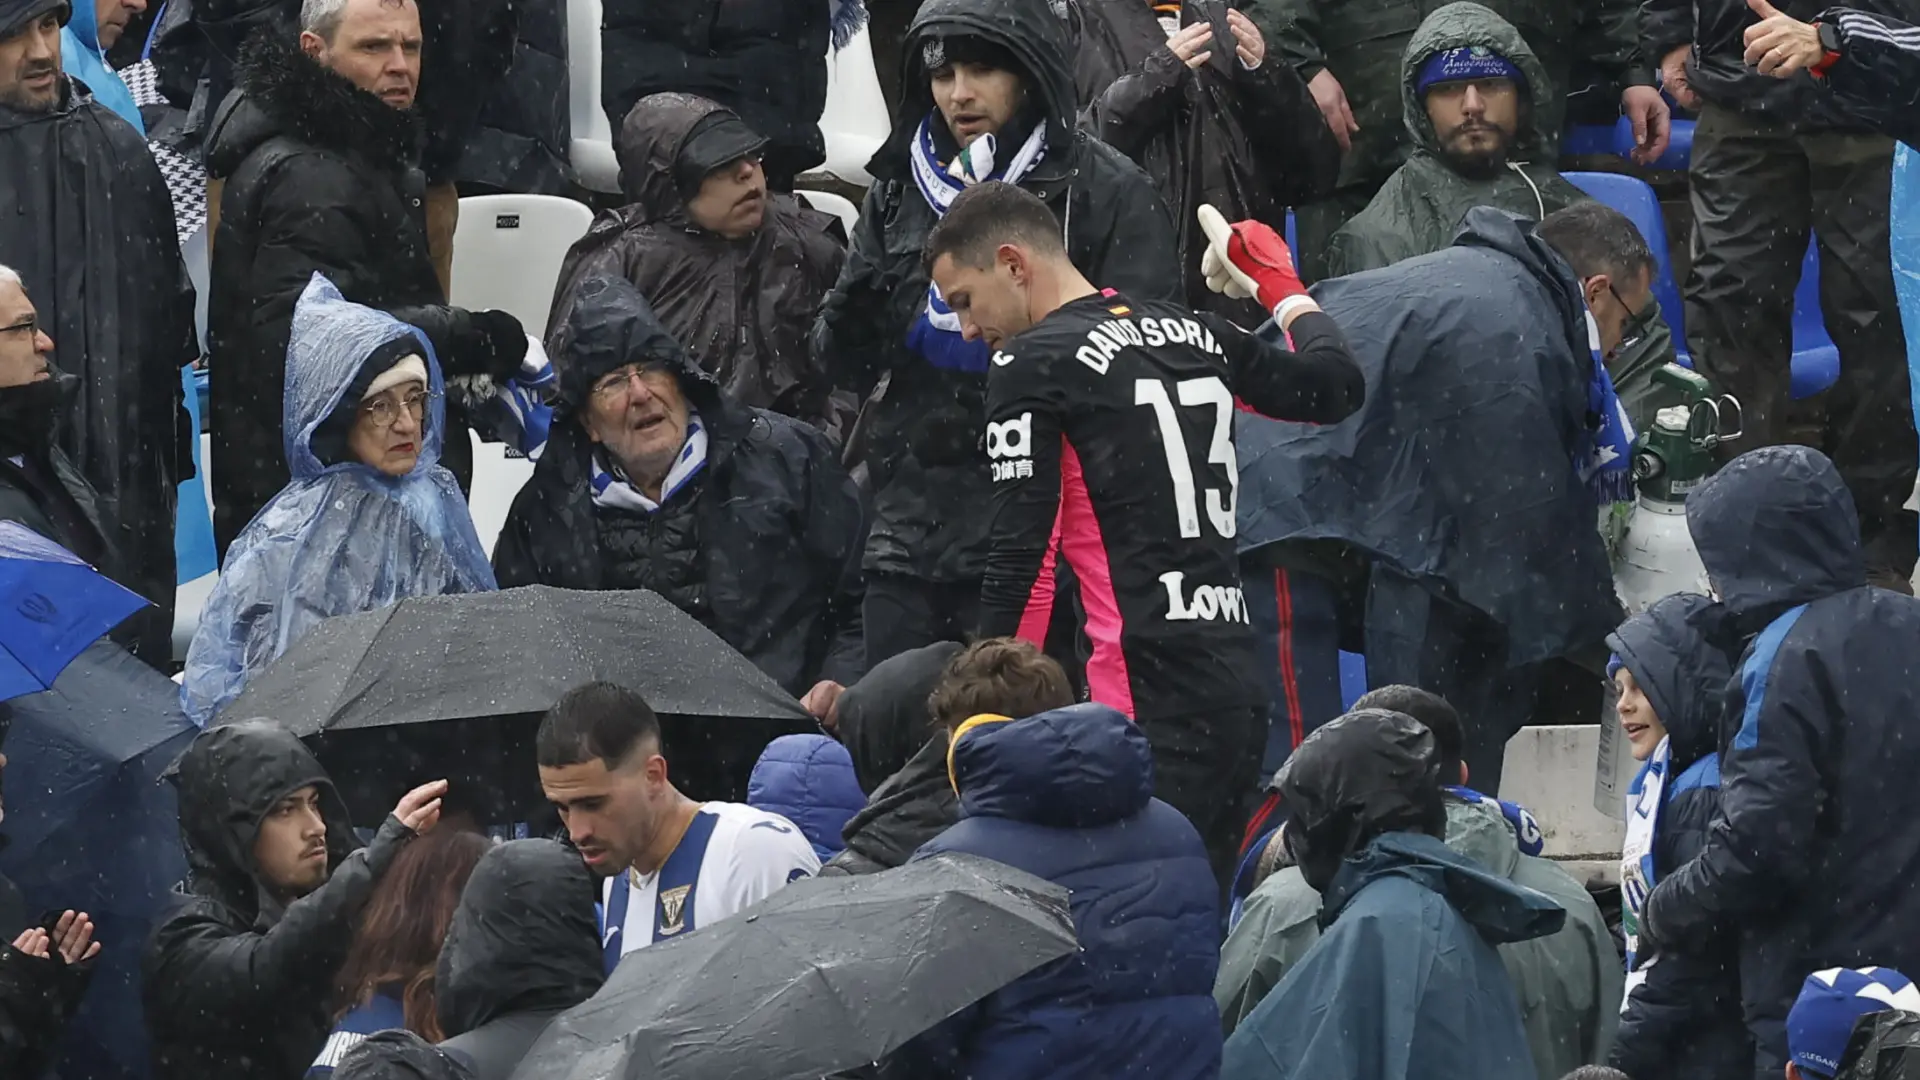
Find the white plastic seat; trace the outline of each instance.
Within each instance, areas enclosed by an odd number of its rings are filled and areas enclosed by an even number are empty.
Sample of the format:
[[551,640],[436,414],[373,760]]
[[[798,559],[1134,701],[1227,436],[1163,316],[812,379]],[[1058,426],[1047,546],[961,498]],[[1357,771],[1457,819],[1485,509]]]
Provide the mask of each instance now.
[[833,214],[840,218],[849,237],[853,235],[859,216],[858,208],[848,199],[835,193],[808,189],[797,189],[795,194],[815,210]]
[[497,309],[511,312],[532,335],[543,338],[561,266],[568,249],[587,231],[594,215],[585,205],[563,197],[523,194],[503,194],[462,198],[455,234],[450,303],[473,310]]
[[877,76],[868,31],[864,26],[843,50],[828,55],[828,90],[825,107],[819,125],[826,143],[826,160],[820,170],[857,186],[871,186],[872,179],[865,166],[893,131],[889,110]]
[[612,141],[613,131],[601,101],[601,76],[602,0],[567,0],[569,92],[572,135],[571,160],[581,185],[591,190],[611,194],[619,193],[619,168]]

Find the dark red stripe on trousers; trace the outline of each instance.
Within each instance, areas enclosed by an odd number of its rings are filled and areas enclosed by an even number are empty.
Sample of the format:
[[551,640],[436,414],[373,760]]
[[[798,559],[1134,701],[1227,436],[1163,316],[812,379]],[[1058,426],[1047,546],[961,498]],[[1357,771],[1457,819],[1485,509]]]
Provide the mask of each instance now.
[[1303,721],[1293,647],[1294,620],[1288,572],[1284,569],[1275,569],[1275,590],[1278,604],[1279,642],[1278,659],[1289,722],[1290,748],[1298,748],[1304,737]]

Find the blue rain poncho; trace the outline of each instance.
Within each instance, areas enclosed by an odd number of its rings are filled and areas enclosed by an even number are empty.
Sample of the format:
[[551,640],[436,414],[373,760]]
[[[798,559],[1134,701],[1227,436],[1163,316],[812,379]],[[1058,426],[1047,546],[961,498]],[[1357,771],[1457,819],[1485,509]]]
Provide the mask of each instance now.
[[[182,709],[202,726],[241,691],[246,681],[326,617],[378,609],[408,597],[495,590],[496,582],[464,500],[451,473],[438,465],[445,428],[442,370],[424,334],[382,312],[348,302],[325,277],[315,274],[298,302],[292,322],[283,410],[284,447],[292,479],[243,530],[231,548],[188,652],[182,684]],[[429,404],[419,459],[408,475],[394,479],[354,460],[324,465],[311,446],[315,431],[331,415],[372,353],[405,334],[416,339],[429,376]]]

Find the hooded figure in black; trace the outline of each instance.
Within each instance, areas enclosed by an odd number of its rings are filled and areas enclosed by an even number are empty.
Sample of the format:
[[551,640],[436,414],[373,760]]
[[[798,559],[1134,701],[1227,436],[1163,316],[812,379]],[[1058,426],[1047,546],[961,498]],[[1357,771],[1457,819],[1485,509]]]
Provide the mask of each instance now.
[[435,983],[439,1020],[448,1037],[433,1051],[411,1035],[368,1040],[349,1053],[335,1072],[335,1080],[506,1080],[554,1017],[590,998],[606,979],[595,908],[599,885],[576,851],[552,840],[534,839],[505,843],[484,855],[466,886],[440,954]]
[[[1642,890],[1624,899],[1629,913],[1650,887],[1701,853],[1720,808],[1719,717],[1731,672],[1730,659],[1688,620],[1712,608],[1709,597],[1685,593],[1668,596],[1622,624],[1606,641],[1617,662],[1629,672],[1667,734],[1668,748],[1657,806],[1638,807],[1631,792],[1628,811],[1652,816],[1651,850],[1622,873],[1642,876]],[[1737,935],[1721,930],[1705,946],[1661,955],[1650,965],[1643,949],[1628,958],[1644,974],[1629,987],[1608,1063],[1634,1077],[1670,1075],[1705,1080],[1748,1080],[1752,1073],[1752,1047],[1740,1014]],[[1644,769],[1635,788],[1649,783]]]
[[[143,963],[145,1014],[153,1043],[155,1076],[161,1080],[242,1080],[301,1076],[318,1054],[333,1023],[327,1009],[336,975],[375,883],[414,832],[390,814],[367,847],[360,849],[344,805],[322,766],[299,739],[271,720],[251,720],[206,730],[180,759],[177,778],[182,838],[189,860],[189,878],[177,890],[178,906],[155,930]],[[287,796],[309,785],[317,789],[331,871],[321,886],[289,903],[265,884],[253,852],[263,821]]]
[[[503,381],[518,372],[528,338],[513,315],[497,311],[472,312],[449,306],[429,254],[425,213],[426,178],[420,167],[421,110],[394,108],[302,52],[293,41],[263,34],[249,43],[236,69],[237,91],[222,105],[208,140],[208,176],[224,181],[212,258],[209,338],[212,355],[211,413],[216,543],[223,554],[238,532],[290,479],[280,432],[285,366],[294,305],[315,271],[328,277],[350,301],[386,311],[426,333],[450,382],[481,376]],[[471,444],[458,408],[450,408],[442,462],[465,487],[471,472]]]
[[[869,575],[870,660],[972,631],[987,549],[991,481],[984,445],[984,395],[991,351],[982,342],[961,342],[955,318],[932,296],[920,249],[940,214],[934,202],[953,198],[961,150],[934,102],[932,76],[964,63],[1018,76],[1022,102],[997,132],[990,178],[1010,181],[1042,198],[1059,218],[1070,258],[1095,286],[1117,289],[1135,300],[1179,300],[1186,280],[1169,211],[1149,178],[1132,160],[1075,126],[1076,103],[1068,29],[1043,0],[926,0],[911,26],[902,63],[903,92],[892,136],[867,165],[876,182],[868,191],[844,269],[816,324],[814,346],[838,386],[864,392],[877,385],[849,446],[849,459],[869,469],[874,518],[863,564]],[[1045,140],[1037,160],[1027,148],[1037,136]],[[969,160],[987,136],[977,135],[966,149]]]
[[1785,1018],[1807,973],[1834,966],[1920,970],[1920,889],[1920,834],[1910,824],[1920,816],[1920,740],[1912,736],[1913,717],[1920,716],[1920,683],[1912,675],[1920,654],[1920,599],[1869,586],[1859,517],[1833,461],[1807,446],[1773,446],[1742,454],[1687,497],[1688,526],[1720,604],[1691,620],[1730,654],[1739,653],[1719,728],[1722,808],[1699,855],[1659,882],[1646,900],[1640,930],[1648,949],[1698,949],[1722,926],[1738,929],[1743,1010],[1754,1041],[1756,1076],[1778,1076],[1787,1061]]
[[868,804],[848,821],[841,835],[846,847],[823,866],[818,876],[859,875],[902,866],[920,846],[959,820],[959,807],[947,767],[948,739],[944,731],[935,731],[927,701],[951,660],[963,647],[958,643],[944,642],[897,654],[878,664],[838,699],[835,731],[853,761],[857,781],[868,796]]
[[[79,381],[59,445],[97,493],[94,511],[106,542],[127,560],[119,579],[155,605],[132,620],[137,652],[150,664],[163,667],[169,660],[175,585],[173,538],[177,491],[187,457],[187,418],[181,407],[181,366],[194,360],[193,296],[179,252],[172,205],[164,180],[140,133],[94,99],[86,87],[60,72],[60,58],[31,48],[10,80],[50,63],[56,88],[44,107],[0,94],[0,260],[16,269],[38,308],[39,324],[54,341],[54,363]],[[58,0],[0,0],[0,39],[42,33],[42,19],[63,17],[70,6]],[[58,33],[46,37],[57,54]]]
[[[824,435],[804,422],[732,401],[664,329],[643,296],[623,277],[588,280],[577,289],[566,325],[552,338],[561,395],[546,450],[512,505],[492,557],[500,587],[541,584],[573,589],[648,589],[659,593],[719,635],[792,694],[804,694],[820,679],[850,685],[861,671],[858,554],[862,524],[858,494]],[[653,499],[645,495],[648,477],[630,476],[596,431],[631,437],[659,424],[680,425],[684,439]],[[660,390],[639,394],[631,388],[656,372],[672,376]]]

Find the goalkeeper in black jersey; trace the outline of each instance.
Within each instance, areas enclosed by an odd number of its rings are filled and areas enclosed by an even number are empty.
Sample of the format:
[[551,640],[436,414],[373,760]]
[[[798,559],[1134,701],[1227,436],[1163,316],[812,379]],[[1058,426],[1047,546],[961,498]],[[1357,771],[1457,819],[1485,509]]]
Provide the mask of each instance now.
[[1236,399],[1276,419],[1336,423],[1359,407],[1365,386],[1337,325],[1304,293],[1284,242],[1265,225],[1246,221],[1230,228],[1207,206],[1201,217],[1216,245],[1206,260],[1210,283],[1257,295],[1297,346],[1294,352],[1265,343],[1224,318],[1098,289],[1067,258],[1057,220],[1042,201],[1014,186],[985,182],[962,193],[925,243],[927,266],[968,337],[983,337],[995,351],[988,375],[985,449],[994,487],[991,547],[982,588],[980,634],[1045,642],[1058,563],[1072,568],[1092,645],[1086,676],[1092,698],[1126,712],[1143,726],[1155,751],[1156,793],[1191,818],[1224,874],[1230,865],[1264,749],[1264,708],[1249,614],[1241,588],[1234,539],[1238,473],[1232,434]]

